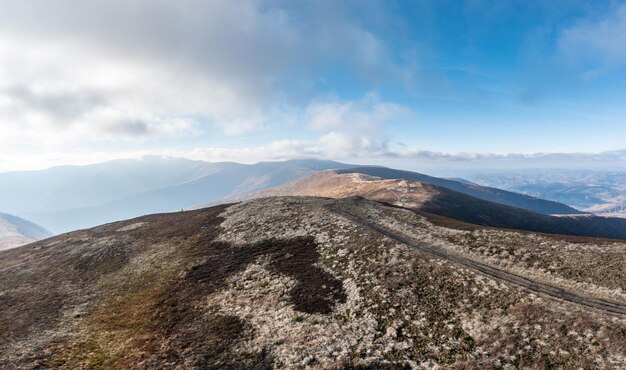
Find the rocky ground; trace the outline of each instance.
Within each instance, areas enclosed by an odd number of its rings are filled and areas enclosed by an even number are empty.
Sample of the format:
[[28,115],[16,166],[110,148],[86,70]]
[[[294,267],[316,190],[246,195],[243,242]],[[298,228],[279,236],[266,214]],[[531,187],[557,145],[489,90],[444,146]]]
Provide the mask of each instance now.
[[186,212],[149,216],[64,235],[0,253],[0,368],[8,368],[324,368],[473,368],[495,369],[534,368],[626,368],[626,318],[537,294],[500,282],[446,260],[424,254],[346,218],[326,207],[330,204],[343,207],[400,232],[453,253],[582,293],[624,303],[626,244],[599,240],[569,241],[550,236],[477,228],[472,230],[440,226],[412,211],[358,198],[339,200],[299,197],[279,197]]

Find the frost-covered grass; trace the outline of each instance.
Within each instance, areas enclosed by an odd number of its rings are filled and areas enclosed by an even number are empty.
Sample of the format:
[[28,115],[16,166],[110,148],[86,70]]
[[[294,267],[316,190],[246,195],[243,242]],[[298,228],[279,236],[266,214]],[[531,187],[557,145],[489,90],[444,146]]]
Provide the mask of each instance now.
[[[587,293],[593,287],[610,292],[618,288],[602,284],[589,271],[579,280],[562,272],[556,264],[553,272],[543,271],[561,259],[586,266],[572,256],[559,257],[559,248],[572,248],[572,253],[621,253],[620,244],[595,246],[562,243],[539,236],[490,230],[469,232],[436,226],[413,212],[360,199],[332,200],[290,197],[263,199],[221,208],[147,217],[67,235],[0,257],[0,321],[0,367],[120,368],[403,368],[625,368],[626,320],[549,298],[537,296],[416,251],[350,221],[323,207],[330,202],[445,249],[505,268],[570,285]],[[618,287],[622,275],[610,271]],[[597,273],[602,276],[602,263],[596,264]]]
[[569,242],[567,238],[522,232],[517,232],[494,229],[459,230],[434,225],[421,216],[409,210],[395,209],[386,215],[377,214],[373,217],[392,228],[444,249],[487,263],[496,267],[552,284],[570,288],[589,294],[605,298],[626,300],[626,242],[595,240],[588,238],[586,242]]
[[[603,347],[601,340],[615,343],[625,338],[623,322],[609,317],[592,317],[589,312],[512,288],[438,260],[419,255],[405,246],[363,229],[323,208],[318,200],[295,198],[261,200],[233,207],[227,211],[223,236],[236,242],[251,241],[277,234],[298,235],[315,235],[320,248],[322,266],[343,281],[349,293],[346,303],[338,306],[331,315],[314,317],[295,313],[284,298],[279,310],[264,309],[265,314],[250,314],[251,317],[264,317],[264,322],[254,325],[261,335],[246,344],[260,348],[274,342],[277,364],[291,367],[316,365],[323,368],[350,365],[392,364],[410,366],[465,366],[469,368],[511,366],[567,366],[589,365],[610,368],[623,361],[624,351],[615,347]],[[381,206],[374,202],[360,201],[355,210],[379,222],[407,230],[450,248],[453,243],[450,238],[466,238],[467,232],[436,227],[413,212]],[[561,332],[564,325],[583,331],[582,322],[594,329],[593,339],[586,341],[573,341]],[[248,310],[254,299],[240,305]],[[463,243],[458,243],[461,250],[470,249]],[[275,320],[266,321],[270,311]],[[241,294],[247,294],[245,289],[234,289]],[[280,280],[267,278],[265,284]],[[511,332],[500,330],[509,326]]]

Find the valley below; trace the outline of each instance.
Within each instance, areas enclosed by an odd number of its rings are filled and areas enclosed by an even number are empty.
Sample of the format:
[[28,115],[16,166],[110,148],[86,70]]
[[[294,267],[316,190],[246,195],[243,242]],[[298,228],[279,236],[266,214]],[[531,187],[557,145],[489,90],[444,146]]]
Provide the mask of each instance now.
[[530,170],[515,172],[490,172],[478,174],[468,174],[469,179],[476,182],[538,197],[564,203],[583,211],[603,216],[626,218],[626,172],[622,171],[562,170],[550,169],[552,170]]

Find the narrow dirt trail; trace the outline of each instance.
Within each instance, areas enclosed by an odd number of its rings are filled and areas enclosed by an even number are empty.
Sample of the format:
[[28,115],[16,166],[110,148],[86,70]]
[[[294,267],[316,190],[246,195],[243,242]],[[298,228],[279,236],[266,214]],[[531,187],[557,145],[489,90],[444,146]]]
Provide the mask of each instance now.
[[608,313],[626,316],[626,304],[609,300],[581,295],[572,291],[546,284],[472,260],[459,255],[453,254],[442,249],[414,239],[408,236],[371,221],[332,204],[326,206],[329,210],[342,216],[360,225],[379,233],[391,239],[407,245],[414,249],[452,262],[471,270],[493,278],[501,282],[523,288],[529,291],[600,310]]

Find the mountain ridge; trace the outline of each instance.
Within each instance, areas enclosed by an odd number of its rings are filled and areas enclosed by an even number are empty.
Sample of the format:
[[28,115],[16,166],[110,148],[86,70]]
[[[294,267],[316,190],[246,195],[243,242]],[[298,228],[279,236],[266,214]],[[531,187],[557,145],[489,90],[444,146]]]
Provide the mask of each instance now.
[[168,157],[150,156],[140,160],[119,160],[86,166],[67,166],[32,172],[15,172],[0,174],[0,202],[7,212],[33,221],[56,233],[91,227],[96,225],[146,214],[177,211],[194,207],[200,204],[214,203],[222,199],[266,189],[322,170],[337,169],[348,172],[384,172],[381,176],[415,178],[454,189],[500,203],[513,204],[536,211],[563,213],[581,213],[564,205],[518,194],[461,182],[433,177],[417,173],[380,167],[367,167],[326,160],[306,159],[250,164],[243,164],[232,162],[208,162]]
[[86,166],[67,166],[32,172],[15,172],[0,174],[0,204],[4,204],[10,212],[39,223],[56,232],[63,232],[95,226],[100,224],[147,214],[180,210],[197,204],[227,196],[235,191],[251,191],[273,186],[322,169],[337,168],[350,165],[332,161],[301,159],[273,162],[261,162],[254,164],[243,164],[232,162],[209,162],[167,157],[148,157],[142,160],[121,160]]
[[53,234],[44,228],[32,222],[19,217],[4,213],[0,213],[0,250],[3,250],[13,248],[52,236]]
[[398,179],[385,179],[349,170],[331,170],[319,172],[270,189],[251,194],[246,197],[226,199],[226,202],[274,196],[316,196],[336,198],[359,196],[461,221],[484,226],[544,233],[589,237],[596,237],[618,239],[626,239],[626,220],[618,218],[608,218],[584,214],[555,216],[542,214],[488,201],[435,185],[414,180]]
[[485,200],[531,211],[544,214],[579,214],[584,213],[562,203],[542,199],[522,194],[491,187],[483,186],[467,182],[461,182],[454,180],[435,177],[410,171],[398,170],[385,167],[375,166],[359,166],[350,168],[337,170],[338,174],[356,172],[388,179],[403,179],[414,180],[432,184]]

